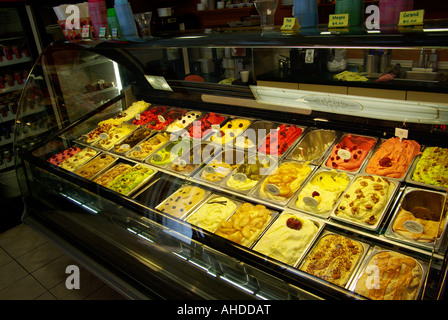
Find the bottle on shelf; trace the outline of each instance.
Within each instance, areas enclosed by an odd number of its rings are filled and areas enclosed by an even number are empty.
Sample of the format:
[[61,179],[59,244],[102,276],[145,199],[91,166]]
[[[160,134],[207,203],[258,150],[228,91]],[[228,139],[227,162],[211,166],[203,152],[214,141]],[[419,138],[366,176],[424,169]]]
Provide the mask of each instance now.
[[124,37],[129,36],[134,36],[138,37],[138,33],[133,13],[130,5],[127,0],[115,0],[115,4],[114,6],[115,10],[119,23],[122,34]]
[[294,0],[293,5],[293,15],[297,20],[301,27],[316,27],[318,23],[318,0]]
[[380,0],[378,5],[380,12],[380,25],[394,25],[398,24],[400,12],[413,10],[414,4],[414,0]]
[[363,24],[364,20],[364,0],[336,0],[335,5],[335,14],[344,14],[349,13],[349,26],[358,26]]
[[107,11],[107,18],[110,35],[110,36],[115,37],[119,37],[121,34],[120,24],[119,23],[115,9],[116,8],[109,8]]
[[89,0],[88,3],[89,12],[93,27],[93,34],[94,38],[98,38],[100,35],[100,29],[102,28],[106,28],[106,32],[105,36],[107,36],[107,11],[106,7],[105,0]]

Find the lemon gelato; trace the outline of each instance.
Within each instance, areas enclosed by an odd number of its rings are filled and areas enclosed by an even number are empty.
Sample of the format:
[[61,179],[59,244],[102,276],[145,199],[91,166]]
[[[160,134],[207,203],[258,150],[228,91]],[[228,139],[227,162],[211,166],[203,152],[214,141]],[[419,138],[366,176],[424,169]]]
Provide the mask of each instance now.
[[305,250],[316,234],[319,228],[309,219],[290,213],[282,213],[280,216],[272,225],[260,239],[254,247],[254,250],[285,263],[289,265],[294,265],[303,254]]
[[320,214],[329,213],[335,205],[339,197],[348,186],[350,182],[350,179],[346,172],[328,171],[321,171],[312,177],[311,179],[300,192],[296,202],[296,207],[302,210],[313,213]]

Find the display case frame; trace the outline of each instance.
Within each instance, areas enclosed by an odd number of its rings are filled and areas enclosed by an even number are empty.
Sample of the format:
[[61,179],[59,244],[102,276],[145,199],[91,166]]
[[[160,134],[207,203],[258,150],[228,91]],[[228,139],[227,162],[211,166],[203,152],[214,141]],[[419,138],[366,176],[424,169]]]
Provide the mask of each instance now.
[[[270,48],[391,47],[406,50],[410,48],[435,47],[440,48],[440,41],[447,38],[447,32],[411,32],[374,35],[365,32],[348,34],[306,34],[304,29],[303,34],[184,34],[168,39],[157,39],[136,43],[124,43],[112,41],[90,41],[53,44],[38,61],[30,77],[34,80],[40,76],[41,90],[48,90],[48,113],[57,115],[53,129],[32,139],[25,137],[21,126],[17,126],[15,137],[15,154],[17,171],[26,207],[23,221],[52,240],[83,263],[129,298],[138,299],[366,299],[352,291],[337,286],[228,240],[155,209],[152,198],[143,204],[133,197],[122,196],[93,182],[50,164],[46,160],[49,154],[74,145],[74,138],[94,128],[94,124],[111,117],[131,106],[134,102],[143,100],[155,105],[166,105],[242,117],[252,117],[284,123],[378,136],[393,136],[396,127],[403,127],[403,121],[391,119],[386,115],[379,119],[319,110],[302,110],[295,106],[284,106],[258,103],[251,87],[244,85],[224,85],[206,82],[194,82],[165,77],[171,91],[155,89],[148,80],[146,68],[139,59],[146,52],[170,49],[205,48],[249,48],[253,50]],[[105,97],[88,110],[73,118],[67,116],[67,110],[71,107],[58,87],[59,81],[54,77],[58,72],[57,67],[71,61],[57,63],[46,58],[62,52],[73,54],[101,55],[110,59],[111,68],[115,70],[117,94]],[[419,299],[440,299],[444,291],[447,258],[445,254],[414,247],[371,231],[330,219],[319,219],[329,232],[338,232],[361,239],[372,246],[381,245],[428,261]],[[277,204],[234,191],[162,168],[155,168],[159,171],[148,184],[159,182],[172,192],[177,184],[185,182],[202,186],[213,193],[234,197],[240,201],[263,205],[279,213],[289,208],[282,204]],[[406,126],[412,138],[418,137],[422,144],[435,144],[445,147],[445,133],[438,134],[432,130],[437,121],[430,123],[408,122]],[[35,84],[29,79],[21,101],[26,101]],[[131,164],[139,164],[134,160],[118,155],[122,161]],[[287,89],[273,88],[284,95],[292,93]],[[389,216],[378,226],[381,231],[389,220]],[[437,104],[441,111],[446,112],[446,105]],[[395,197],[390,207],[394,208],[399,202]],[[98,65],[94,61],[85,68]],[[424,85],[419,88],[422,92],[426,90]]]

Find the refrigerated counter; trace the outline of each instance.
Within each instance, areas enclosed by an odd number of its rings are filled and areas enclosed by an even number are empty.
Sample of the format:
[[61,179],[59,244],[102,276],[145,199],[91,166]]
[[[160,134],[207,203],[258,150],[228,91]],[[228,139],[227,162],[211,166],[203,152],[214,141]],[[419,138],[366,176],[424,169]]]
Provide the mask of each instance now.
[[[446,216],[448,99],[440,88],[444,83],[400,82],[399,88],[385,84],[338,82],[315,87],[307,66],[294,70],[301,81],[268,76],[279,73],[277,58],[298,50],[312,50],[313,54],[324,56],[330,49],[344,47],[348,53],[377,46],[403,53],[426,48],[446,49],[440,46],[447,33],[417,31],[412,34],[321,34],[197,33],[135,43],[92,41],[52,44],[40,57],[29,77],[22,96],[15,134],[15,161],[26,210],[22,221],[48,238],[128,298],[135,299],[410,299],[441,299],[445,285],[446,265]],[[30,104],[43,110],[51,127],[35,134],[23,118]],[[250,70],[250,81],[244,84],[238,76],[239,70]],[[388,95],[405,91],[403,99]],[[352,88],[377,90],[352,92]],[[329,75],[323,64],[318,71]]]

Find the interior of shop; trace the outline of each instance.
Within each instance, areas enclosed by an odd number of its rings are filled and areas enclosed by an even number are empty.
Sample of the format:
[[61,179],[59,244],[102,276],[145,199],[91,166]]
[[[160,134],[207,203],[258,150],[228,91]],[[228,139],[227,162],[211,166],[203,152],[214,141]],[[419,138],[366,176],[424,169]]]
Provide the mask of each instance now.
[[[0,267],[13,275],[0,282],[0,299],[94,299],[111,300],[138,299],[327,300],[445,300],[447,275],[448,97],[448,3],[434,0],[246,0],[66,1],[0,1],[0,194],[4,208],[0,213]],[[80,264],[85,291],[67,292],[64,275],[52,267]],[[40,285],[23,296],[13,285],[30,278]],[[44,270],[54,270],[54,279],[44,278]],[[30,240],[20,246],[12,235]],[[379,269],[379,288],[371,272]]]

